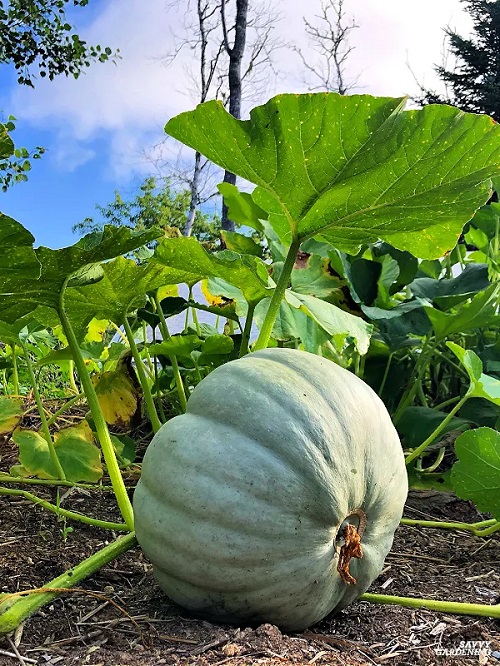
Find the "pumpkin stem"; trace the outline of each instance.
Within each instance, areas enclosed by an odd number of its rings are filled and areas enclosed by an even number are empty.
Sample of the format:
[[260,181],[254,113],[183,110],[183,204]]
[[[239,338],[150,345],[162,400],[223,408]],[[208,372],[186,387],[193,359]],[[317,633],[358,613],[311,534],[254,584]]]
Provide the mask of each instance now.
[[360,541],[361,541],[361,537],[355,526],[351,524],[347,524],[343,531],[344,543],[340,550],[337,569],[343,581],[348,585],[353,584],[355,585],[357,581],[349,572],[349,566],[351,558],[354,557],[358,559],[362,558],[363,554]]

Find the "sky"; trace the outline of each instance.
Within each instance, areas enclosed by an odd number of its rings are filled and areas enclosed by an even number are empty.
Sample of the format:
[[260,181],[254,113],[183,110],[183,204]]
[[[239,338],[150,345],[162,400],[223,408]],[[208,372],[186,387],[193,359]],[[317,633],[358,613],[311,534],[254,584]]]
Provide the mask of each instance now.
[[[190,49],[183,50],[169,66],[161,57],[172,51],[183,34],[185,0],[170,3],[164,0],[92,0],[87,7],[72,10],[68,17],[79,35],[89,43],[119,48],[121,57],[116,63],[93,64],[78,80],[60,77],[51,82],[37,79],[34,90],[18,85],[13,71],[7,66],[0,67],[0,91],[3,120],[11,113],[17,118],[17,128],[13,136],[17,146],[47,148],[43,158],[33,162],[28,182],[18,184],[0,195],[0,211],[20,222],[34,234],[37,244],[56,248],[73,244],[79,238],[72,231],[72,226],[95,213],[95,205],[111,203],[116,189],[125,197],[133,196],[142,180],[149,175],[159,175],[154,160],[160,144],[165,155],[175,161],[179,149],[170,138],[165,145],[164,124],[173,116],[196,105],[189,74],[195,63]],[[397,97],[418,94],[417,80],[429,88],[440,89],[440,83],[433,70],[434,66],[442,63],[444,51],[444,27],[449,26],[463,35],[470,34],[471,22],[459,0],[421,0],[417,3],[398,0],[345,0],[346,16],[353,17],[358,27],[350,33],[349,43],[353,48],[348,60],[346,78],[356,83],[351,92]],[[322,0],[281,0],[276,3],[282,18],[273,22],[273,36],[285,45],[274,53],[274,74],[270,72],[266,88],[254,92],[244,111],[281,92],[307,92],[306,73],[293,47],[300,48],[310,63],[317,56],[310,50],[304,30],[303,17],[314,23]]]

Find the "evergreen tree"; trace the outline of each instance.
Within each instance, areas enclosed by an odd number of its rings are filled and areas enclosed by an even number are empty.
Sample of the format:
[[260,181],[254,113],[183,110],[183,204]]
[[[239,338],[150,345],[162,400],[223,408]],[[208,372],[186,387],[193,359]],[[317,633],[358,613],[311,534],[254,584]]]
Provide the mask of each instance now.
[[447,87],[448,95],[442,96],[433,91],[423,90],[423,96],[418,101],[424,104],[435,103],[448,103],[468,112],[488,114],[500,123],[500,0],[462,0],[473,21],[473,35],[469,38],[465,38],[448,28],[446,32],[449,42],[449,51],[456,59],[456,66],[452,71],[443,66],[436,67],[437,73]]

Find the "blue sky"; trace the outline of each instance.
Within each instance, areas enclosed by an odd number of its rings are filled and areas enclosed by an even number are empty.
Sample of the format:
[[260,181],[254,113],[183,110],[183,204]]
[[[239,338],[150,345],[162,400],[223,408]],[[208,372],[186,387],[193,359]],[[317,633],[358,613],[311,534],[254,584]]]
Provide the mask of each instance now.
[[[18,86],[13,72],[5,65],[0,68],[1,107],[4,119],[11,113],[17,117],[16,145],[28,147],[43,146],[48,150],[41,160],[34,161],[28,182],[19,184],[0,196],[0,211],[23,223],[35,236],[37,244],[55,248],[74,243],[78,238],[70,231],[73,225],[94,214],[96,203],[104,205],[112,200],[116,189],[124,196],[132,195],[144,177],[157,173],[147,155],[158,154],[157,144],[164,139],[163,126],[170,117],[195,105],[197,99],[190,91],[188,71],[193,65],[189,51],[183,52],[168,68],[158,59],[174,45],[174,33],[181,34],[183,29],[182,10],[187,0],[177,1],[175,11],[162,0],[92,0],[87,7],[71,11],[69,17],[80,35],[90,43],[119,47],[123,58],[116,63],[95,64],[78,80],[59,78],[52,82],[38,81],[35,90]],[[351,43],[354,48],[349,60],[349,74],[358,79],[356,92],[397,96],[414,93],[418,90],[409,67],[428,86],[438,84],[431,67],[441,62],[443,49],[443,27],[449,25],[465,34],[471,25],[458,0],[420,0],[419,4],[390,0],[347,0],[346,7],[359,26],[352,34]],[[308,44],[303,31],[302,16],[307,8],[307,19],[313,21],[321,0],[300,3],[295,0],[280,0],[279,6],[283,19],[273,27],[276,35],[308,52]],[[279,92],[307,90],[299,61],[289,49],[276,53],[276,68],[280,74],[278,80],[271,80],[266,90],[259,91],[249,108]],[[179,149],[169,141],[165,154],[175,161]]]

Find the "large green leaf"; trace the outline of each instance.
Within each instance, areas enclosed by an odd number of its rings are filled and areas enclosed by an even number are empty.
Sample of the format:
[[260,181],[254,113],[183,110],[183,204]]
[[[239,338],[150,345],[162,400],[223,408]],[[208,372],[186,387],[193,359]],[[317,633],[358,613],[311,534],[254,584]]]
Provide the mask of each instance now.
[[[420,406],[413,406],[405,409],[398,423],[397,428],[399,433],[403,440],[404,448],[415,448],[424,442],[437,428],[448,415],[445,413],[428,407]],[[448,432],[455,430],[462,431],[470,427],[470,422],[463,418],[453,417],[446,427],[442,430],[438,436],[438,441],[442,440]]]
[[268,213],[270,222],[283,242],[317,236],[352,254],[363,244],[381,239],[402,250],[407,250],[422,258],[436,258],[454,246],[463,226],[490,196],[490,177],[498,173],[500,161],[500,129],[489,117],[464,113],[450,106],[430,105],[420,110],[403,110],[405,100],[362,95],[344,96],[333,93],[280,95],[251,111],[249,121],[240,121],[230,115],[220,102],[209,101],[170,120],[165,127],[166,132],[202,153],[217,164],[257,185],[252,195],[253,201]]
[[[278,339],[284,339],[296,337],[301,339],[308,351],[316,351],[318,346],[330,339],[334,341],[337,348],[341,350],[347,339],[351,338],[360,354],[366,354],[369,346],[372,326],[359,317],[353,315],[327,302],[315,297],[287,290],[272,334]],[[255,312],[255,322],[261,327],[269,305],[269,299],[260,303]],[[315,327],[308,322],[307,317],[314,321]],[[321,329],[322,333],[317,332],[317,326]],[[301,315],[296,315],[297,310]]]
[[205,278],[220,278],[240,289],[248,303],[256,303],[270,294],[268,279],[267,267],[260,258],[248,255],[240,255],[234,252],[226,250],[215,254],[208,254],[195,238],[178,238],[166,239],[157,247],[153,260],[159,262],[170,269],[169,280],[170,284],[184,283],[193,284]]
[[[4,305],[2,295],[15,290],[17,282],[24,278],[37,279],[40,275],[41,267],[33,248],[34,236],[18,222],[7,216],[0,214],[0,305]],[[2,307],[0,307],[0,318],[2,318]]]
[[66,294],[66,308],[78,336],[82,336],[89,321],[95,317],[99,319],[109,319],[118,325],[122,324],[127,314],[145,304],[147,292],[151,292],[169,283],[170,272],[168,268],[156,262],[150,262],[144,265],[137,265],[133,260],[122,257],[118,257],[102,265],[103,277],[98,283],[88,285],[68,288]]
[[41,247],[36,250],[36,258],[41,266],[40,279],[34,279],[28,273],[10,284],[8,290],[1,280],[3,273],[0,268],[0,298],[2,320],[12,322],[41,306],[58,310],[60,295],[66,281],[74,275],[73,285],[89,284],[101,278],[103,272],[94,265],[128,252],[158,237],[159,231],[152,229],[142,232],[135,232],[123,227],[119,228],[109,225],[101,231],[89,234],[72,246],[56,250]]
[[466,432],[459,436],[455,442],[455,449],[459,460],[453,465],[451,477],[455,493],[462,499],[472,500],[476,504],[480,511],[491,513],[496,519],[500,521],[500,433],[492,429],[483,427]]

